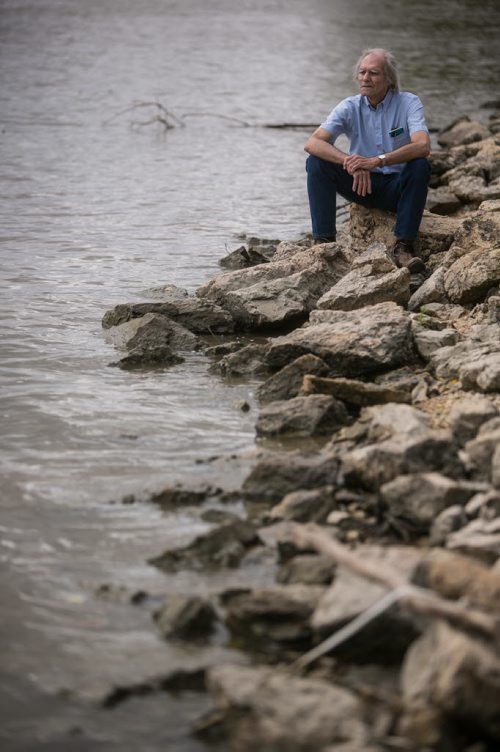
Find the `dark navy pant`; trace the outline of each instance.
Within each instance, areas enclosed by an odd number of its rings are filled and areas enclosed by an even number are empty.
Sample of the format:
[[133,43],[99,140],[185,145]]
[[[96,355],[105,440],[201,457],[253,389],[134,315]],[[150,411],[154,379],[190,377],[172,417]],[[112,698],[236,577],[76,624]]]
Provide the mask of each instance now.
[[346,199],[369,208],[375,208],[395,212],[397,216],[394,232],[397,239],[414,240],[417,235],[425,205],[430,174],[430,164],[426,158],[418,158],[406,163],[402,172],[386,174],[375,172],[371,172],[372,193],[363,197],[352,191],[353,178],[341,165],[332,163],[310,155],[306,162],[308,192],[311,215],[313,238],[332,237],[336,235],[336,194],[338,193]]

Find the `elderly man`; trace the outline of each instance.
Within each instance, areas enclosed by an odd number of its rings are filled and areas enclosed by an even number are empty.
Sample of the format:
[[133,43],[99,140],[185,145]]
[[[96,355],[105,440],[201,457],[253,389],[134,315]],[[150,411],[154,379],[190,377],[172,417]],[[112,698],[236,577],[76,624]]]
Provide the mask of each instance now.
[[[430,169],[427,157],[430,152],[430,142],[421,102],[415,94],[399,91],[399,78],[396,61],[390,52],[382,49],[371,49],[362,54],[354,70],[361,94],[342,100],[308,139],[304,148],[310,155],[307,160],[308,191],[314,239],[318,242],[333,241],[336,237],[336,193],[365,207],[389,210],[397,214],[394,232],[396,240],[391,252],[397,266],[407,266],[412,273],[425,271],[425,264],[415,253],[413,244],[418,232],[426,200]],[[334,145],[341,134],[345,134],[350,142],[348,155]]]

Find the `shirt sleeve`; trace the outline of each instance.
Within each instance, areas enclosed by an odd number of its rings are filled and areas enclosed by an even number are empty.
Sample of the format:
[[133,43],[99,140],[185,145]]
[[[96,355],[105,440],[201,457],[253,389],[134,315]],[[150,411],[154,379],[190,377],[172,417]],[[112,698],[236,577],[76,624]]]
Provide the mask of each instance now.
[[332,144],[342,134],[350,135],[350,112],[349,101],[346,99],[340,102],[330,113],[320,127],[328,131],[332,136],[331,140]]
[[409,135],[419,131],[429,132],[426,124],[423,106],[421,101],[418,96],[414,95],[409,105],[407,118]]

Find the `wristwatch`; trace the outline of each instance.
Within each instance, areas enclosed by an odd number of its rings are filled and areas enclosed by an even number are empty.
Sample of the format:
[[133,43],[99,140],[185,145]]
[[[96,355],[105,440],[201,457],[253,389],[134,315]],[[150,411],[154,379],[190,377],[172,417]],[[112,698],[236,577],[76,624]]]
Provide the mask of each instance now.
[[381,167],[385,167],[386,154],[381,154],[376,157],[381,161]]

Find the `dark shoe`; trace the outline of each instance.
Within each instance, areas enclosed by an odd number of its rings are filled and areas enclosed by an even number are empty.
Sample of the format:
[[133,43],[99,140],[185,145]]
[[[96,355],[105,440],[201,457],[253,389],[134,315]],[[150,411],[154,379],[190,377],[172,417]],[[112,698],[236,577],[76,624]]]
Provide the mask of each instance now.
[[314,240],[314,244],[327,243],[331,243],[336,242],[336,235],[331,235],[333,236],[326,236],[316,237],[312,240]]
[[414,253],[413,244],[409,241],[397,240],[391,252],[392,257],[397,267],[407,267],[412,274],[417,273],[424,272],[426,268],[424,262]]

